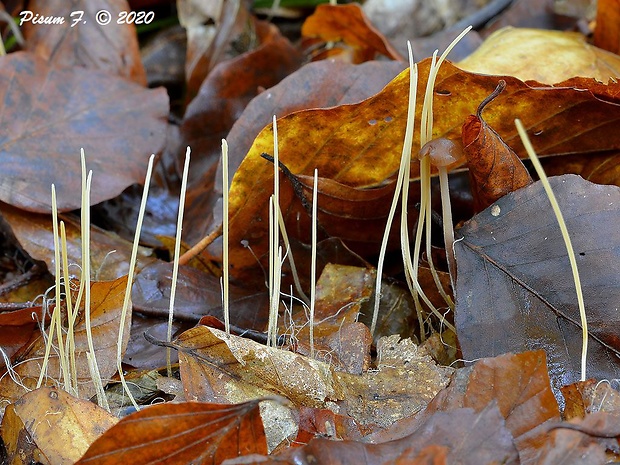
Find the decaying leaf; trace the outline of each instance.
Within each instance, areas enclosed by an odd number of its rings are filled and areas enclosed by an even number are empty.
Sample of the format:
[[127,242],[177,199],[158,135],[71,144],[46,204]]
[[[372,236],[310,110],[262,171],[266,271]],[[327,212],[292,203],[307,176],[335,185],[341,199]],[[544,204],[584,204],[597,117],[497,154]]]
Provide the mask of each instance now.
[[263,454],[267,452],[259,409],[259,401],[250,401],[236,405],[223,405],[192,402],[161,404],[151,406],[124,418],[96,440],[76,465],[116,465],[120,463],[158,463],[172,465],[200,463],[211,463],[218,464],[227,459],[250,454]]
[[[141,59],[135,27],[130,21],[119,22],[120,13],[132,11],[126,1],[94,0],[80,0],[69,3],[62,0],[34,0],[29,3],[28,7],[31,12],[35,12],[41,17],[62,17],[66,19],[64,24],[36,24],[31,21],[25,22],[22,29],[26,43],[26,50],[34,53],[56,67],[67,67],[78,66],[99,70],[131,80],[143,86],[146,86],[146,75]],[[114,20],[104,27],[99,24],[97,13],[104,9]]]
[[94,204],[115,196],[131,184],[143,182],[149,155],[160,151],[163,147],[168,109],[168,98],[164,89],[149,90],[120,78],[81,68],[64,69],[51,67],[43,60],[28,52],[17,52],[2,57],[0,69],[0,85],[4,119],[0,129],[0,200],[26,210],[48,213],[51,209],[50,184],[56,184],[59,211],[72,210],[80,207],[80,149],[84,148],[88,169],[94,169],[90,202]]
[[[544,349],[549,356],[549,372],[555,389],[579,379],[582,339],[576,293],[565,246],[549,201],[539,182],[504,197],[469,221],[457,233],[462,239],[454,243],[459,271],[456,294],[456,325],[464,358],[469,359],[537,348]],[[564,175],[550,180],[567,225],[576,255],[586,307],[590,337],[587,375],[600,379],[618,378],[620,370],[616,355],[620,350],[615,328],[617,318],[616,303],[620,298],[620,267],[618,238],[612,226],[620,221],[620,188],[613,186],[595,185],[573,175]]]
[[[274,395],[284,396],[296,405],[320,408],[331,408],[337,400],[359,424],[364,425],[380,423],[384,426],[422,408],[447,383],[451,368],[436,366],[430,357],[419,353],[411,341],[398,342],[399,337],[383,339],[381,363],[377,371],[367,372],[360,375],[351,375],[336,371],[326,363],[281,349],[268,347],[250,340],[233,336],[227,337],[224,332],[203,326],[198,326],[185,332],[173,341],[172,346],[179,350],[180,370],[188,398],[203,401],[228,402],[232,403]],[[274,430],[273,424],[265,421],[265,428]],[[275,445],[285,437],[280,438]]]
[[[221,155],[221,142],[235,122],[241,115],[249,101],[260,93],[260,89],[271,87],[300,67],[302,60],[302,56],[274,25],[261,21],[252,21],[255,44],[252,49],[234,58],[217,64],[201,84],[196,95],[187,108],[181,128],[182,144],[192,146],[192,179],[201,178],[215,166]],[[190,203],[196,194],[190,189],[189,196]],[[200,179],[199,186],[205,185],[205,179]],[[271,119],[270,114],[261,128]]]
[[458,63],[459,67],[469,71],[488,74],[502,74],[514,76],[525,81],[531,80],[548,84],[557,83],[576,76],[592,77],[604,83],[608,82],[609,78],[620,76],[620,58],[616,55],[588,44],[581,33],[506,27],[494,33],[471,55]]
[[2,423],[1,433],[8,455],[6,463],[43,463],[53,465],[73,465],[100,435],[118,422],[117,418],[92,402],[76,398],[59,389],[43,387],[27,393],[7,407]]
[[[91,283],[91,324],[95,354],[102,379],[110,379],[117,370],[117,343],[121,312],[127,280],[126,276],[113,281]],[[19,351],[12,362],[12,376],[6,375],[4,369],[0,381],[0,397],[11,402],[22,396],[28,389],[35,389],[41,370],[41,361],[45,353],[45,339],[41,335],[28,346]],[[78,390],[80,398],[90,399],[95,393],[86,355],[88,345],[82,304],[80,316],[74,330]],[[61,379],[59,357],[53,350],[48,363],[47,375],[43,380],[44,385],[57,385]],[[122,350],[123,354],[129,337],[129,329],[131,322],[131,308],[125,322]]]

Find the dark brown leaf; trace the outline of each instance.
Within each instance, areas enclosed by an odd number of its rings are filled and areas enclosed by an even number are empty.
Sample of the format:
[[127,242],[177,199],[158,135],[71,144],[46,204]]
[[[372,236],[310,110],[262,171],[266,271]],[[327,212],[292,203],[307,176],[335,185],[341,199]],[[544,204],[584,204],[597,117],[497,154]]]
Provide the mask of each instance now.
[[[69,67],[78,66],[101,71],[131,80],[142,86],[146,85],[146,75],[141,61],[135,25],[126,23],[118,24],[119,13],[132,11],[125,0],[80,0],[69,2],[61,0],[36,0],[28,2],[28,9],[42,17],[64,17],[64,24],[34,24],[30,21],[24,23],[22,29],[26,43],[26,50],[34,53],[56,67]],[[104,26],[98,24],[96,14],[103,9],[111,15],[111,22]]]
[[[469,221],[457,233],[462,239],[455,243],[456,255],[459,272],[456,295],[456,325],[464,358],[470,359],[535,348],[545,349],[549,358],[549,372],[555,389],[579,379],[582,339],[576,293],[566,250],[555,215],[540,183],[536,183],[504,197]],[[590,337],[588,360],[588,375],[600,379],[617,378],[620,372],[616,356],[620,349],[615,323],[617,319],[616,303],[620,298],[620,266],[618,238],[613,225],[620,223],[620,188],[613,186],[603,186],[592,184],[574,175],[564,175],[550,180],[567,225],[576,255],[586,307]]]
[[[192,178],[205,176],[219,159],[221,154],[221,141],[244,110],[249,101],[260,93],[261,89],[272,87],[295,70],[301,65],[301,55],[274,25],[260,21],[253,21],[257,44],[256,48],[215,66],[201,85],[197,95],[188,106],[181,128],[183,144],[192,146]],[[190,190],[188,198],[190,203],[193,195]],[[271,114],[267,119],[261,127],[271,120]]]
[[519,464],[517,452],[512,442],[512,436],[505,426],[501,415],[496,406],[492,405],[477,413],[469,408],[456,409],[449,412],[436,412],[425,421],[414,433],[401,439],[379,444],[368,444],[351,441],[331,441],[324,439],[315,439],[304,447],[288,450],[282,454],[245,463],[279,464],[308,464],[315,463],[335,465],[340,464],[362,463],[368,465],[391,464],[432,464],[455,463],[490,464]]
[[486,122],[482,117],[482,111],[505,88],[505,81],[501,81],[495,91],[480,104],[476,115],[470,115],[465,121],[462,131],[463,148],[467,161],[476,211],[481,211],[503,196],[533,182],[529,173],[517,155]]
[[87,168],[94,168],[91,196],[92,204],[114,197],[131,184],[143,182],[149,154],[158,152],[163,147],[169,101],[164,90],[148,90],[119,78],[80,68],[64,69],[50,67],[45,61],[29,53],[19,52],[2,57],[0,71],[0,97],[3,107],[4,123],[0,130],[0,200],[21,208],[37,212],[50,212],[50,184],[56,183],[59,210],[71,210],[80,207],[80,149],[84,148],[87,160]]
[[250,454],[266,454],[267,450],[259,408],[259,401],[252,401],[235,405],[223,405],[193,402],[160,404],[148,407],[123,419],[96,440],[76,465],[94,464],[99,465],[116,465],[120,463],[156,463],[175,465],[202,463],[220,464],[227,459]]
[[437,411],[450,411],[464,407],[473,408],[475,412],[480,412],[492,405],[496,404],[505,420],[506,428],[511,432],[521,460],[527,462],[535,458],[546,439],[550,422],[559,420],[560,416],[558,406],[551,390],[544,353],[540,351],[512,355],[508,354],[494,358],[479,360],[471,367],[459,369],[453,376],[449,386],[438,393],[433,400],[421,414],[401,420],[385,431],[374,434],[367,439],[373,442],[381,442],[406,437],[418,429],[421,424]]

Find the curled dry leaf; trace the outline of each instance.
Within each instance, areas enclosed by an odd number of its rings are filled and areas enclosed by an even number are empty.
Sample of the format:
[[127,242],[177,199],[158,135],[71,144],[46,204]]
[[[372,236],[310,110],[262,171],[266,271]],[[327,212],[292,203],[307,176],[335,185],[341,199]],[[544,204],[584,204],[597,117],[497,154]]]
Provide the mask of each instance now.
[[228,459],[251,454],[266,454],[267,452],[258,400],[234,405],[223,405],[193,402],[159,404],[151,406],[124,418],[95,441],[76,465],[116,465],[120,463],[158,463],[170,465],[180,465],[202,463],[219,464]]
[[46,213],[50,211],[50,184],[56,184],[59,211],[72,210],[80,207],[80,149],[84,148],[88,167],[94,170],[90,203],[95,204],[117,195],[130,185],[143,182],[149,155],[160,151],[164,145],[168,107],[168,98],[164,89],[149,90],[120,78],[81,68],[64,69],[51,67],[43,60],[28,52],[17,52],[2,57],[0,72],[0,98],[3,102],[4,122],[0,128],[0,200],[26,210]]
[[[466,223],[457,233],[460,238],[454,245],[459,269],[455,320],[464,359],[471,359],[536,348],[545,349],[549,358],[549,372],[555,389],[580,379],[582,333],[575,289],[565,245],[556,219],[542,185],[538,182],[504,197]],[[613,226],[620,221],[620,191],[619,187],[594,185],[575,175],[564,175],[550,180],[568,229],[576,256],[586,308],[590,338],[586,374],[601,380],[620,377],[620,365],[617,360],[620,346],[615,328],[617,319],[616,303],[620,298],[620,240]]]
[[[360,5],[356,4],[337,5],[323,4],[317,6],[313,14],[306,19],[302,27],[302,35],[305,39],[318,38],[324,42],[342,42],[345,46],[353,48],[351,60],[354,63],[360,63],[374,59],[376,54],[381,54],[391,59],[403,61],[403,59],[384,36],[372,25],[364,13]],[[325,51],[314,58],[315,60],[337,55],[346,51],[337,46]]]
[[8,453],[7,463],[48,463],[56,465],[73,465],[100,435],[118,422],[117,418],[92,402],[76,398],[59,389],[42,387],[26,394],[8,406],[2,421],[1,435]]
[[529,173],[517,155],[485,121],[482,117],[482,112],[486,105],[490,104],[505,87],[505,81],[501,81],[494,92],[481,103],[475,115],[470,115],[464,122],[462,132],[463,148],[467,161],[476,211],[481,211],[503,196],[533,182]]
[[[106,380],[111,378],[117,370],[116,358],[117,354],[117,343],[121,312],[127,280],[126,276],[113,281],[91,283],[91,324],[95,354],[102,379]],[[12,402],[23,395],[27,390],[35,388],[41,369],[41,361],[45,353],[45,339],[41,335],[30,344],[18,352],[12,361],[13,366],[10,377],[4,368],[0,376],[0,399]],[[74,333],[78,388],[80,398],[89,399],[95,394],[86,355],[88,345],[82,304]],[[61,379],[59,357],[52,351],[48,364],[47,375],[44,379],[44,385],[57,385]],[[131,307],[125,323],[122,354],[126,349],[131,321]],[[18,385],[14,380],[20,381]]]
[[253,341],[233,336],[227,337],[224,332],[211,328],[199,326],[185,332],[173,341],[172,347],[179,349],[181,375],[188,397],[201,401],[234,402],[276,394],[286,397],[298,406],[325,408],[339,400],[350,415],[360,424],[390,423],[423,407],[447,382],[452,369],[445,367],[437,367],[430,357],[418,353],[416,347],[409,341],[398,342],[398,337],[386,339],[383,343],[382,364],[377,372],[368,372],[361,375],[351,375],[334,371],[328,364],[284,350],[264,346]]
[[[577,76],[592,77],[606,84],[610,78],[620,76],[620,58],[616,55],[588,44],[581,33],[558,31],[507,27],[493,33],[473,54],[458,63],[459,67],[468,71],[488,74],[511,75],[525,81],[531,80],[548,84],[556,83]],[[547,56],[551,59],[540,59]]]
[[[65,24],[34,24],[30,21],[24,23],[22,29],[26,44],[25,50],[32,52],[57,67],[68,67],[78,66],[101,71],[131,80],[142,86],[146,86],[146,74],[141,60],[135,25],[128,22],[122,23],[117,22],[120,12],[128,12],[132,10],[126,1],[94,0],[79,0],[68,3],[62,0],[35,0],[28,3],[28,9],[42,17],[65,17]],[[101,10],[107,11],[113,19],[109,24],[103,27],[98,23],[96,14]]]

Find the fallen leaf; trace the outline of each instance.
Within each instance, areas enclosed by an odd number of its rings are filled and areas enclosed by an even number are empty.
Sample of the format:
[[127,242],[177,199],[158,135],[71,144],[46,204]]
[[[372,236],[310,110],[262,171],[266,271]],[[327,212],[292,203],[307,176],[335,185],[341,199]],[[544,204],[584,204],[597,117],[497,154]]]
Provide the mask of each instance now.
[[476,211],[480,211],[489,206],[503,196],[533,182],[531,176],[517,155],[486,122],[482,117],[482,111],[505,88],[505,81],[501,81],[495,91],[481,103],[475,115],[469,116],[465,121],[462,131],[463,149],[467,161]]
[[[556,390],[580,378],[582,334],[574,284],[565,246],[555,217],[541,183],[536,183],[506,196],[473,218],[457,231],[459,238],[455,244],[459,275],[457,280],[455,321],[464,358],[469,359],[540,348],[547,352],[552,383]],[[620,373],[616,355],[620,349],[614,327],[620,280],[617,240],[609,226],[619,222],[620,191],[618,187],[594,185],[572,174],[549,178],[568,228],[576,255],[586,307],[590,339],[588,357],[588,375],[600,379],[616,378]]]
[[[261,21],[252,21],[256,43],[254,48],[234,58],[217,64],[201,84],[197,94],[188,106],[181,126],[182,146],[188,145],[192,147],[192,169],[190,174],[192,179],[200,178],[200,185],[204,184],[204,177],[219,160],[221,153],[221,141],[239,117],[250,100],[260,93],[260,89],[272,87],[285,77],[300,67],[302,56],[274,25]],[[191,189],[187,198],[190,205],[194,194]]]
[[[93,336],[93,344],[101,378],[105,380],[110,379],[117,370],[117,343],[121,312],[127,280],[126,276],[113,281],[103,282],[95,282],[91,284],[91,328]],[[0,397],[11,402],[22,396],[27,389],[35,389],[41,370],[41,360],[45,353],[45,340],[41,335],[29,345],[17,353],[12,361],[12,376],[7,376],[4,369],[0,381]],[[81,317],[76,324],[74,333],[76,362],[79,396],[83,399],[90,399],[95,393],[86,356],[88,345],[82,304],[80,311]],[[47,375],[43,381],[44,385],[56,385],[61,382],[60,363],[57,354],[52,350],[47,367]],[[122,353],[126,350],[131,320],[131,307],[125,323]],[[18,385],[13,379],[20,381]]]
[[[403,72],[378,94],[358,104],[295,112],[278,120],[280,160],[304,186],[309,186],[315,167],[319,174],[319,223],[330,235],[339,237],[356,252],[367,256],[376,255],[383,233],[392,193],[389,189],[399,166],[406,121],[406,106],[409,84],[408,72]],[[620,115],[620,106],[599,100],[590,93],[568,88],[533,88],[512,77],[500,77],[508,83],[506,89],[493,103],[493,112],[486,115],[486,122],[522,157],[525,153],[513,123],[515,117],[521,118],[528,130],[536,150],[541,155],[593,152],[620,148],[620,133],[613,130]],[[259,135],[234,175],[230,190],[230,261],[233,275],[250,280],[255,276],[256,256],[263,257],[268,253],[268,199],[272,192],[273,168],[260,154],[273,152],[273,129],[269,125]],[[495,87],[500,78],[466,73],[446,62],[440,69],[435,88],[435,121],[433,135],[454,139],[461,136],[460,130],[463,121]],[[288,184],[282,181],[280,203],[290,236],[307,243],[310,229],[308,215]],[[418,94],[422,92],[428,72],[429,60],[419,63]],[[577,120],[584,125],[579,132],[568,132],[563,129]],[[419,165],[413,163],[410,178],[414,183],[419,175]],[[414,203],[418,190],[413,188],[410,202]],[[418,99],[416,114],[420,114],[422,99]],[[419,146],[417,131],[412,146]]]
[[305,446],[288,450],[281,454],[271,457],[255,458],[250,462],[243,463],[282,464],[312,463],[339,464],[362,463],[369,465],[388,464],[423,464],[466,463],[489,464],[494,463],[519,464],[517,452],[512,442],[512,436],[503,424],[503,420],[496,406],[491,406],[478,413],[468,408],[456,409],[449,412],[437,412],[432,416],[411,435],[394,441],[377,444],[368,444],[352,441],[332,441],[325,439],[315,439]]
[[6,446],[8,455],[8,463],[28,463],[41,462],[57,465],[73,465],[100,435],[118,422],[117,418],[102,408],[87,400],[78,399],[59,389],[42,387],[26,394],[8,406],[2,421],[2,438]]
[[620,414],[620,394],[617,390],[613,389],[608,381],[603,381],[597,382],[594,378],[589,380],[576,382],[561,388],[561,393],[565,400],[566,404],[563,414],[564,419],[569,420],[576,418],[584,418],[587,414],[600,411],[611,413],[616,415]]
[[[285,78],[279,83],[254,97],[247,105],[230,130],[226,137],[229,147],[229,173],[231,178],[247,153],[256,137],[274,115],[282,116],[302,109],[334,106],[339,104],[356,103],[378,92],[406,66],[402,62],[368,62],[357,66],[339,61],[325,60],[307,64]],[[217,220],[205,221],[204,218],[221,218],[221,205],[215,202],[222,196],[221,166],[218,164],[218,171],[215,177],[215,188],[204,181],[189,186],[184,229],[188,242],[196,242],[209,233],[210,229]],[[216,154],[219,158],[220,148],[219,143],[209,151]]]
[[618,3],[614,0],[599,0],[597,3],[596,26],[594,29],[593,42],[595,46],[616,54],[620,51],[620,30],[618,27],[620,20],[620,10],[617,9]]
[[32,339],[36,335],[39,330],[38,322],[43,321],[43,309],[40,307],[25,308],[12,311],[5,311],[0,313],[0,346],[2,354],[0,361],[0,369],[4,370],[6,366],[4,355],[10,360],[15,353]]
[[250,401],[245,403],[234,405],[223,405],[193,402],[157,404],[125,417],[96,440],[76,465],[94,464],[101,465],[125,463],[156,463],[175,465],[202,463],[220,464],[227,459],[250,454],[266,454],[267,450],[259,410],[259,401]]
[[374,59],[376,54],[381,54],[391,59],[403,61],[402,57],[370,22],[358,4],[347,4],[339,5],[323,4],[317,6],[313,14],[306,18],[301,31],[302,37],[306,39],[317,38],[324,42],[330,42],[335,46],[325,50],[320,56],[315,56],[314,59],[321,59],[325,56],[333,56],[343,52],[344,50],[337,51],[339,46],[333,42],[342,42],[347,46],[353,48],[352,63],[360,63]]
[[[10,226],[23,248],[35,259],[44,262],[52,273],[55,268],[54,261],[54,244],[52,220],[49,215],[27,212],[0,202],[0,212]],[[94,278],[101,281],[114,280],[127,274],[131,255],[132,244],[113,233],[91,225],[91,234],[90,251],[91,267],[94,271]],[[82,262],[82,250],[81,231],[79,221],[72,217],[68,216],[59,218],[65,223],[67,239],[67,245],[68,261],[71,266]],[[149,250],[143,248],[139,250],[138,261],[141,267],[154,261]]]
[[2,142],[0,146],[0,200],[26,210],[44,213],[50,212],[50,184],[56,184],[59,210],[64,211],[80,208],[80,148],[84,148],[88,168],[95,168],[90,201],[94,204],[115,196],[131,184],[143,182],[149,154],[158,152],[163,147],[169,100],[164,90],[149,90],[119,78],[80,68],[63,69],[50,67],[45,61],[29,53],[18,52],[3,56],[0,77],[1,96],[6,120],[0,131]]
[[201,84],[215,65],[223,59],[225,52],[231,41],[247,27],[250,20],[247,6],[238,0],[219,0],[211,2],[206,2],[199,0],[180,0],[177,7],[179,23],[187,30],[187,46],[185,70],[187,89],[187,102],[191,101],[196,94]]
[[[474,53],[458,63],[459,67],[468,71],[488,74],[511,75],[525,81],[530,80],[551,84],[577,76],[592,77],[604,83],[608,82],[609,78],[620,76],[620,58],[616,55],[588,44],[581,33],[558,31],[507,27],[493,33]],[[542,57],[551,57],[543,60]]]
[[371,442],[381,442],[406,437],[416,431],[422,423],[438,411],[448,412],[465,407],[480,413],[491,406],[496,406],[505,420],[505,426],[510,431],[522,462],[529,463],[537,457],[541,445],[546,441],[549,424],[560,420],[560,412],[549,382],[545,354],[541,351],[532,351],[519,354],[508,354],[476,361],[473,366],[457,370],[448,386],[437,394],[424,411],[415,416],[406,418],[396,423],[386,430],[373,434],[366,439]]
[[[34,53],[56,67],[69,67],[78,66],[101,71],[131,80],[142,86],[146,86],[146,74],[141,60],[135,25],[128,22],[123,23],[118,21],[122,18],[121,12],[130,12],[131,8],[125,0],[118,1],[102,0],[92,1],[80,0],[69,3],[61,0],[34,0],[28,4],[28,9],[42,17],[64,17],[64,24],[37,24],[30,21],[23,23],[22,30],[26,44],[26,50]],[[98,13],[101,9],[107,11],[111,19],[110,24],[103,26],[98,23]]]

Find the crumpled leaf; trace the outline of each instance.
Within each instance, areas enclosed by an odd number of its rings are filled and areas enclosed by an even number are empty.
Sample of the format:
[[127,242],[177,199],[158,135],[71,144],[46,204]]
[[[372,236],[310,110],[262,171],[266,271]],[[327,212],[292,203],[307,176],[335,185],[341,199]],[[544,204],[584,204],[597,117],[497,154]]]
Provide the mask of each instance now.
[[[610,77],[620,76],[620,58],[616,55],[588,44],[581,33],[558,31],[507,27],[493,33],[473,54],[458,63],[459,67],[467,71],[489,74],[503,74],[517,77],[522,80],[532,80],[549,84],[556,83],[575,76],[592,77],[606,84]],[[546,60],[542,57],[554,57]]]
[[[127,275],[114,281],[96,282],[91,283],[91,324],[95,354],[102,380],[110,379],[117,370],[117,343],[121,312],[127,280]],[[41,369],[41,361],[45,353],[45,339],[40,336],[17,353],[12,361],[14,376],[6,376],[4,368],[0,377],[0,398],[12,402],[24,394],[26,388],[35,389]],[[95,393],[86,356],[88,345],[82,305],[74,333],[79,398],[90,399]],[[61,379],[59,358],[53,350],[48,361],[47,377],[43,380],[44,385],[54,385]],[[126,350],[131,320],[131,307],[125,322],[122,354]],[[14,377],[24,386],[19,385],[14,382]]]
[[51,67],[43,60],[29,53],[17,52],[2,57],[0,69],[0,85],[4,119],[0,129],[0,200],[26,210],[41,212],[50,212],[50,184],[56,184],[59,210],[64,211],[80,208],[80,149],[84,147],[88,168],[94,169],[90,202],[95,204],[115,196],[131,184],[143,182],[149,155],[160,151],[163,147],[168,109],[168,99],[164,89],[149,90],[119,78],[80,68],[63,69]]
[[[374,59],[378,53],[394,60],[404,61],[399,53],[393,48],[389,42],[370,22],[358,4],[347,4],[339,5],[323,4],[317,6],[313,14],[306,18],[301,31],[303,38],[319,38],[324,42],[342,42],[353,49],[351,60],[354,63],[360,63]],[[337,45],[326,50],[312,59],[321,59],[339,54],[345,51]]]
[[383,339],[379,350],[384,350],[378,372],[368,372],[358,376],[334,371],[328,364],[281,349],[268,347],[250,340],[234,336],[226,337],[225,332],[199,325],[185,332],[173,341],[172,346],[179,350],[181,376],[190,399],[233,402],[276,394],[286,397],[296,405],[324,408],[328,402],[339,400],[346,404],[348,413],[360,423],[390,423],[424,406],[447,381],[451,368],[439,367],[427,356],[417,352],[417,347],[408,340],[398,342],[399,336]]
[[[545,349],[549,358],[549,372],[555,389],[579,379],[582,339],[576,293],[565,246],[549,201],[539,182],[504,197],[466,223],[457,233],[455,248],[459,275],[457,280],[455,320],[464,359],[470,359],[532,349]],[[576,255],[586,307],[590,337],[588,357],[588,375],[600,379],[618,378],[620,367],[615,356],[620,350],[616,328],[616,303],[620,298],[620,249],[613,225],[620,221],[620,191],[619,187],[594,185],[573,174],[549,178],[567,225]]]
[[[478,109],[475,115],[471,115],[466,119],[462,129],[463,150],[466,157],[469,172],[476,211],[481,211],[503,196],[533,182],[529,173],[517,155],[486,122],[481,116],[485,105],[492,104],[492,100],[485,99]],[[495,98],[497,91],[501,92],[503,81],[501,81],[491,97]]]
[[[378,94],[358,104],[295,112],[278,120],[280,160],[305,186],[309,186],[315,167],[319,174],[319,223],[330,235],[341,237],[346,244],[360,254],[375,255],[383,235],[391,193],[387,191],[399,166],[406,121],[406,105],[409,83],[408,72],[403,72]],[[500,77],[508,83],[506,89],[493,103],[493,111],[486,116],[487,123],[522,157],[525,153],[514,126],[514,118],[519,117],[527,128],[537,152],[541,155],[593,152],[620,148],[620,133],[614,129],[620,117],[620,106],[599,100],[589,93],[567,88],[533,88],[512,77]],[[273,129],[269,125],[259,135],[234,175],[230,190],[230,260],[234,276],[251,279],[257,258],[243,244],[249,245],[256,256],[262,257],[268,252],[268,199],[272,192],[273,168],[260,154],[273,152]],[[470,74],[446,63],[440,68],[435,90],[435,121],[433,135],[455,139],[460,136],[462,122],[497,85],[499,77]],[[280,204],[290,235],[307,243],[310,229],[307,214],[286,182],[282,182]],[[419,95],[426,84],[429,60],[419,63]],[[577,119],[583,123],[580,132],[565,131]],[[417,180],[419,166],[413,163],[410,178]],[[422,99],[418,99],[417,116],[421,113]],[[412,146],[420,146],[417,131]],[[330,203],[338,198],[337,209]],[[415,196],[419,189],[410,189]]]
[[116,465],[120,463],[157,463],[175,465],[202,463],[220,464],[227,459],[250,454],[263,454],[267,452],[258,401],[250,401],[245,403],[234,405],[223,405],[193,402],[157,404],[125,417],[96,440],[76,465]]
[[[0,313],[0,346],[4,355],[10,358],[33,337],[35,337],[37,331],[39,331],[38,322],[43,320],[44,314],[42,307],[23,308],[12,311],[5,311]],[[6,367],[4,358],[0,358],[0,370]]]
[[[43,17],[54,16],[61,16],[65,18],[65,24],[53,24],[48,25],[25,22],[22,29],[26,43],[26,50],[34,53],[57,67],[67,67],[78,66],[99,70],[131,80],[142,86],[146,86],[146,74],[141,60],[135,25],[131,24],[118,24],[119,13],[132,11],[127,1],[95,0],[81,0],[69,2],[61,0],[35,0],[28,3],[28,9]],[[107,10],[113,20],[106,26],[99,25],[96,19],[96,13],[101,10]]]
[[31,463],[40,462],[58,465],[73,465],[102,433],[117,423],[119,419],[90,401],[78,399],[59,389],[43,387],[25,394],[7,407],[0,431],[8,452],[7,463]]

